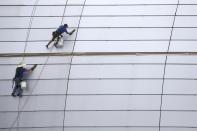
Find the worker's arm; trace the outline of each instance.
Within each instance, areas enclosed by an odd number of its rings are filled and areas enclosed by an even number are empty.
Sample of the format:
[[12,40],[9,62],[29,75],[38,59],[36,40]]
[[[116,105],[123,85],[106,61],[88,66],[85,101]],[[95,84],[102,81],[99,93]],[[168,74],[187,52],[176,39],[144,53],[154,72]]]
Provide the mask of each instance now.
[[65,33],[70,35],[70,34],[67,30],[67,28],[65,28]]
[[69,35],[72,35],[75,31],[75,29],[73,29],[70,33],[69,31]]
[[74,29],[70,32],[67,31],[67,28],[65,28],[65,33],[71,35],[75,32],[75,29]]
[[34,70],[37,66],[37,64],[36,64],[31,68],[29,70],[30,72],[34,71]]

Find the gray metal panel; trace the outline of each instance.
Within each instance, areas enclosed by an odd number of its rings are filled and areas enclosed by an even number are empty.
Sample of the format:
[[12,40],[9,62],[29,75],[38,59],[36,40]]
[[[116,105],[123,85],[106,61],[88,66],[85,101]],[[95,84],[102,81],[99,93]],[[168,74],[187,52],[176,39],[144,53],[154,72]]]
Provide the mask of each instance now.
[[67,113],[67,115],[65,121],[65,125],[67,126],[71,125],[69,126],[143,126],[157,126],[158,122],[159,112],[154,112],[148,111],[150,112],[146,112],[140,111],[142,112],[71,112]]
[[[55,47],[51,50],[49,50],[44,46],[48,43],[46,42],[35,42],[31,43],[33,42],[28,43],[26,48],[26,52],[31,53],[43,53],[58,52],[71,52],[73,47],[74,42],[72,41],[64,41],[64,45],[63,48],[55,48]],[[51,47],[53,44],[52,42],[52,44]]]
[[177,15],[196,15],[197,13],[197,7],[196,9],[197,6],[195,5],[180,5],[177,12]]
[[196,52],[197,51],[196,47],[197,48],[196,42],[194,41],[181,41],[177,42],[179,41],[175,41],[171,43],[170,51],[179,52]]
[[0,64],[17,64],[23,59],[20,57],[9,57],[11,58],[3,57],[5,58],[0,58]]
[[81,27],[115,27],[169,27],[171,26],[173,21],[173,17],[169,16],[165,17],[86,17],[82,18],[81,23]]
[[162,117],[161,126],[194,126],[192,127],[196,126],[197,122],[197,113],[195,112],[162,112]]
[[9,42],[3,43],[4,42],[0,43],[0,47],[1,46],[5,48],[0,48],[0,53],[23,53],[24,51],[24,49],[23,49],[25,46],[25,42],[16,42],[18,43],[14,42]]
[[51,0],[39,0],[38,5],[50,5],[59,4],[60,5],[65,4],[65,0],[55,0],[57,1]]
[[166,72],[166,78],[196,78],[197,76],[197,68],[196,70],[197,66],[195,65],[168,65],[166,69],[167,69]]
[[25,41],[26,37],[26,35],[27,29],[13,30],[15,29],[4,29],[0,30],[0,36],[4,36],[0,38],[0,41]]
[[11,0],[8,0],[4,1],[0,1],[0,5],[18,5],[22,4],[23,5],[34,4],[35,0],[30,0],[32,1],[26,0],[14,0],[16,1]]
[[157,65],[122,65],[121,67],[117,65],[105,65],[101,66],[97,65],[73,65],[71,71],[71,78],[161,78],[162,76],[163,70],[163,66]]
[[176,130],[181,131],[196,131],[196,129],[189,128],[183,129],[185,128],[175,128],[177,129],[173,128],[169,128],[165,129],[166,128],[161,128],[161,131],[172,131]]
[[47,64],[62,63],[69,63],[70,61],[70,57],[58,56],[51,56],[49,57],[29,57],[25,58],[26,63],[31,63],[29,64],[34,63],[32,64],[36,63],[43,64],[47,63]]
[[12,90],[14,90],[10,87],[12,87],[12,81],[0,81],[0,95],[11,95]]
[[[59,27],[60,24],[62,19],[61,17],[35,17],[33,21],[32,26],[34,28],[54,28],[55,31],[55,28]],[[77,27],[78,23],[79,17],[72,17],[70,18],[64,18],[64,19],[63,23],[67,23],[69,27]]]
[[15,125],[14,122],[17,118],[17,112],[10,112],[4,113],[6,112],[1,112],[0,115],[0,126],[1,128],[5,128],[16,127],[17,126],[15,122]]
[[88,0],[87,3],[88,4],[104,4],[102,5],[109,4],[175,4],[178,2],[175,0],[158,0],[160,1],[156,0],[131,0],[133,1],[125,0],[120,1],[118,0],[102,0],[98,1],[92,0]]
[[26,17],[4,17],[6,18],[3,17],[1,18],[0,19],[0,28],[27,28],[29,24],[30,18]]
[[[28,128],[19,128],[20,131],[62,131],[62,128],[37,128],[39,127],[35,128],[30,128],[32,127]],[[2,131],[4,131],[3,129]]]
[[24,90],[24,94],[29,95],[47,95],[54,94],[56,95],[61,94],[65,94],[66,92],[67,84],[67,80],[29,80],[31,81],[27,81],[28,87],[28,89],[26,90]]
[[176,6],[174,5],[164,6],[160,5],[162,6],[132,6],[132,8],[129,6],[105,6],[101,7],[99,6],[95,6],[93,7],[89,6],[84,9],[84,15],[169,15],[174,14]]
[[40,127],[47,126],[45,127],[54,126],[62,126],[63,114],[63,112],[59,112],[57,111],[55,112],[22,112],[20,116],[20,120],[19,127]]
[[[39,65],[33,74],[32,72],[31,78],[34,78],[35,79],[39,77],[41,79],[52,79],[65,78],[67,77],[68,71],[69,66],[67,65],[47,65],[43,68],[44,67],[40,65],[40,67]],[[41,70],[42,72],[42,73],[40,72]]]
[[[22,109],[22,111],[27,111],[44,110],[63,110],[64,108],[65,100],[65,96],[51,95],[47,96],[47,95],[45,96],[24,96],[23,99],[21,99],[20,105]],[[51,102],[48,102],[49,101]]]
[[180,0],[181,5],[182,3],[185,4],[196,4],[197,2],[196,0]]
[[184,64],[182,63],[188,64],[192,64],[193,62],[193,64],[197,63],[197,56],[168,56],[168,63],[173,63],[182,64],[180,63]]
[[[81,13],[82,9],[83,6],[67,6],[66,9],[65,16],[78,16],[79,17]],[[69,18],[68,17],[68,19],[69,19]],[[79,22],[79,21],[78,20],[78,22]]]
[[84,0],[69,0],[68,3],[69,4],[75,5],[75,4],[79,5],[77,4],[83,4],[84,2]]
[[39,6],[36,8],[35,15],[36,16],[62,16],[63,14],[64,6]]
[[155,52],[153,51],[161,52],[165,52],[168,46],[168,42],[167,41],[161,42],[138,42],[122,41],[118,42],[120,41],[113,42],[115,41],[106,42],[100,41],[95,42],[87,41],[78,41],[80,42],[76,42],[76,44],[75,51],[78,52]]
[[126,127],[117,127],[119,128],[115,127],[117,128],[113,127],[108,127],[104,128],[106,127],[102,127],[96,128],[92,127],[90,128],[65,128],[65,130],[70,131],[110,131],[108,130],[113,131],[158,131],[158,128],[140,128],[130,127],[132,128]]
[[2,6],[0,9],[0,16],[30,16],[33,9],[33,6]]
[[[94,64],[99,63],[113,63],[111,64],[118,63],[164,63],[165,61],[165,56],[146,56],[138,55],[140,56],[136,55],[138,56],[85,56],[87,57],[79,56],[75,56],[73,59],[73,63],[90,63]],[[181,58],[180,59],[181,61]]]
[[196,96],[164,96],[163,99],[163,109],[170,110],[196,110],[197,108],[197,103]]
[[197,81],[195,80],[167,80],[165,81],[164,90],[164,94],[197,94],[197,87],[196,89]]
[[162,80],[156,80],[158,81],[152,80],[70,80],[69,85],[69,94],[158,94],[161,92]]
[[[1,72],[0,75],[0,79],[13,79],[15,72],[15,70],[16,66],[9,66],[1,65],[0,72]],[[6,69],[6,73],[5,71]]]
[[177,29],[174,29],[174,31],[172,39],[186,39],[184,40],[196,39],[197,31],[197,29],[183,28],[184,29],[179,28],[175,28]]
[[0,104],[1,106],[0,111],[17,111],[18,110],[18,106],[19,100],[18,98],[14,98],[10,96],[0,96]]
[[[140,28],[141,29],[132,28],[134,29],[130,28],[124,29],[120,28],[102,29],[93,29],[87,28],[89,29],[79,29],[78,38],[78,40],[136,40],[141,39],[145,40],[150,39],[169,39],[170,29],[154,29]],[[126,33],[129,32],[131,33]],[[91,31],[91,35],[90,33]]]
[[[193,27],[197,26],[197,18],[193,16],[189,17],[188,15],[188,17],[184,17],[178,16],[176,19],[175,23],[175,27]],[[184,20],[184,24],[183,22]]]
[[144,95],[136,96],[130,96],[112,95],[114,96],[106,95],[100,95],[98,96],[68,96],[67,107],[67,109],[72,110],[113,110],[158,110],[160,106],[160,98],[162,98],[158,95],[159,96],[148,96]]

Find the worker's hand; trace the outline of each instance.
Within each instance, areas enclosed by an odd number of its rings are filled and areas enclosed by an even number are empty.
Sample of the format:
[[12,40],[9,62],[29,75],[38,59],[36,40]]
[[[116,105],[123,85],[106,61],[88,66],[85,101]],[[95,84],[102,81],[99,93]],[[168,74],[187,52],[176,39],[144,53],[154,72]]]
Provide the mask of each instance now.
[[36,64],[31,68],[32,72],[37,66],[37,64]]
[[75,30],[74,28],[71,33],[68,34],[71,35],[75,32]]

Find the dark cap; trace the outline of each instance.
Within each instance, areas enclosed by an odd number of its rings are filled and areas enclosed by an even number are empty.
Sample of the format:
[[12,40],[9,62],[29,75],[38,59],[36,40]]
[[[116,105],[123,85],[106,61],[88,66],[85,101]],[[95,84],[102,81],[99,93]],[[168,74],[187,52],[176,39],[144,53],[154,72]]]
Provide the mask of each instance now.
[[64,27],[68,27],[68,25],[66,24],[64,24]]

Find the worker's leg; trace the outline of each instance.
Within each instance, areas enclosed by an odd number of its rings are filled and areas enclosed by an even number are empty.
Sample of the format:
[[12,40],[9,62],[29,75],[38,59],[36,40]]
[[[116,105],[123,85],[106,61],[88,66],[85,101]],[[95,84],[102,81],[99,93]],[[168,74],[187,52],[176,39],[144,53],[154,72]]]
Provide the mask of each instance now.
[[22,97],[23,89],[21,89],[21,85],[18,89],[18,96],[21,97]]
[[58,35],[56,43],[54,43],[54,46],[57,48],[58,43],[60,39],[60,35],[59,37]]
[[49,45],[55,40],[55,36],[54,35],[51,41],[48,41],[50,42],[46,45],[47,49]]
[[58,38],[58,33],[57,32],[53,32],[52,35],[52,40],[50,41],[49,42],[46,46],[48,48],[49,45],[54,41],[57,36]]
[[13,91],[11,95],[14,97],[17,96],[17,91],[20,84],[20,80],[19,79],[15,79],[14,84],[15,85]]
[[15,86],[11,95],[14,97],[16,97],[17,90],[17,86]]

